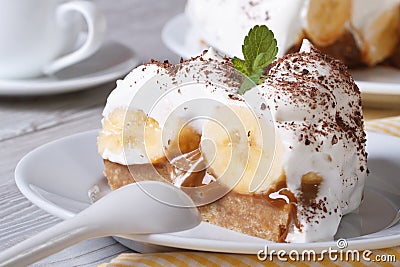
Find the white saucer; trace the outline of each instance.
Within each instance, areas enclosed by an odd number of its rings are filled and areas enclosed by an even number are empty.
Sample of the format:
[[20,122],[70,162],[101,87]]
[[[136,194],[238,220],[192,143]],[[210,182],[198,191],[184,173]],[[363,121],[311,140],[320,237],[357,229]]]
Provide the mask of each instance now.
[[[352,71],[353,76],[363,95],[363,100],[369,103],[376,103],[381,104],[396,105],[400,107],[400,70],[387,67],[377,67],[364,70],[360,70]],[[170,20],[164,27],[162,34],[162,39],[166,46],[179,55],[185,58],[189,58],[200,54],[203,50],[209,48],[202,40],[201,36],[194,28],[185,14],[179,14]]]
[[165,45],[172,51],[186,59],[191,57],[198,56],[203,50],[208,48],[207,44],[203,41],[199,33],[195,30],[190,21],[185,14],[179,14],[167,22],[164,27],[162,31],[162,39]]
[[41,95],[56,94],[76,91],[96,86],[116,79],[126,74],[139,63],[137,58],[131,49],[119,43],[108,41],[93,56],[77,64],[64,69],[52,76],[47,76],[33,79],[13,80],[0,80],[0,96],[28,96]]
[[[88,190],[97,184],[101,192],[106,193],[110,190],[102,173],[103,167],[102,160],[97,152],[96,141],[97,131],[89,131],[54,141],[36,149],[25,156],[18,164],[15,173],[16,183],[22,193],[32,202],[44,210],[54,215],[65,219],[71,217],[89,205]],[[400,139],[382,134],[369,133],[367,149],[369,153],[369,167],[372,173],[368,178],[363,202],[357,214],[345,215],[336,238],[347,238],[349,249],[373,249],[390,247],[400,245],[400,222],[396,222],[393,226],[387,228],[394,220],[400,208],[400,182],[398,174],[400,173]],[[267,244],[270,249],[296,250],[313,249],[317,252],[329,247],[336,248],[336,242],[324,242],[297,244],[274,243],[261,239],[241,234],[203,222],[197,227],[190,230],[176,233],[145,235],[131,235],[123,237],[132,240],[139,241],[144,243],[131,242],[130,247],[136,250],[149,252],[161,249],[153,245],[177,248],[234,253],[245,253],[252,254],[263,248]],[[152,251],[143,247],[143,243],[152,244]]]

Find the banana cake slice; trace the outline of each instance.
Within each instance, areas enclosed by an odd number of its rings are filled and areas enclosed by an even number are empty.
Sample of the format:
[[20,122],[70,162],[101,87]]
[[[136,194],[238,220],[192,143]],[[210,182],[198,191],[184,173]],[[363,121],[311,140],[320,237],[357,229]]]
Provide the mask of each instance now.
[[[243,94],[238,93],[242,79],[230,71],[232,65],[230,59],[222,57],[212,49],[196,57],[175,65],[153,61],[138,67],[117,83],[117,87],[109,96],[103,113],[102,128],[98,137],[98,150],[104,161],[104,173],[112,190],[137,181],[155,179],[169,182],[191,194],[195,198],[204,221],[246,234],[279,242],[307,242],[332,240],[338,228],[342,216],[357,209],[361,201],[365,179],[367,175],[364,128],[359,90],[343,64],[324,55],[305,42],[300,52],[287,55],[275,61],[269,69],[267,78],[253,89]],[[216,83],[207,83],[208,78]],[[252,99],[249,104],[246,99]]]

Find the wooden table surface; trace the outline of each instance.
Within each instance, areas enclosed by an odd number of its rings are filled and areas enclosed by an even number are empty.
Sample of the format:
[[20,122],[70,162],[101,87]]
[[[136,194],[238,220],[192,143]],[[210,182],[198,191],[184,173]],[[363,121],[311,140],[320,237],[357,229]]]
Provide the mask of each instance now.
[[[18,190],[14,181],[14,170],[19,160],[32,149],[53,140],[72,134],[100,127],[101,112],[104,106],[107,96],[115,85],[115,81],[100,86],[79,92],[53,96],[22,98],[0,98],[0,196],[0,251],[13,245],[61,221],[60,219],[48,214],[29,202]],[[133,49],[142,62],[153,58],[161,60],[168,59],[173,62],[177,62],[180,58],[167,49],[161,40],[161,30],[166,21],[175,15],[181,13],[184,8],[185,0],[121,0],[117,1],[101,0],[95,1],[105,14],[108,22],[108,39],[120,42]],[[93,266],[108,261],[119,254],[130,250],[116,242],[111,238],[107,237],[83,242],[45,259],[32,266]],[[367,112],[367,117],[374,118],[393,115],[400,115],[400,111],[391,111],[371,110]]]
[[[0,98],[0,215],[0,251],[13,245],[61,221],[60,219],[48,214],[29,202],[18,190],[14,181],[14,170],[19,160],[32,149],[53,140],[72,134],[100,127],[101,113],[108,95],[115,86],[115,80],[109,83],[79,92],[53,96],[22,98]],[[94,0],[106,16],[108,24],[107,39],[117,41],[126,45],[135,51],[141,62],[154,58],[161,60],[168,59],[173,62],[179,62],[179,56],[168,50],[161,40],[161,29],[168,20],[177,14],[183,12],[185,0],[120,0],[116,1],[102,0]],[[101,238],[83,242],[39,262],[32,266],[94,266],[107,261],[121,253],[129,250],[115,241],[111,238]]]

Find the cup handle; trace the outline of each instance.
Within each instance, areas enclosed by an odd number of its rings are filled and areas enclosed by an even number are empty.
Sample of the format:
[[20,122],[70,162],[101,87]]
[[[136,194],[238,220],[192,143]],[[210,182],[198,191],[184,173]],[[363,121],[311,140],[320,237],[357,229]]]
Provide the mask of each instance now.
[[88,34],[85,43],[75,51],[60,58],[51,63],[43,69],[43,74],[50,75],[60,70],[81,61],[95,53],[99,48],[103,42],[106,30],[106,21],[104,16],[92,2],[86,1],[70,1],[72,2],[65,3],[59,6],[57,12],[58,18],[64,19],[66,13],[73,11],[81,13],[86,21],[88,30]]

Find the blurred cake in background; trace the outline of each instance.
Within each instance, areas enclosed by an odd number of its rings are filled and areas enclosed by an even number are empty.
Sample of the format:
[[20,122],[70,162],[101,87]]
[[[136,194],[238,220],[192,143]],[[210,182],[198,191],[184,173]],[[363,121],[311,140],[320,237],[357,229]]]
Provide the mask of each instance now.
[[288,1],[272,0],[187,0],[186,13],[191,22],[207,43],[230,56],[237,56],[241,54],[241,42],[250,28],[257,24],[267,25],[275,34],[281,55],[298,51],[303,38],[308,38],[321,51],[341,60],[350,67],[373,66],[382,63],[400,68],[400,0],[292,0]]

